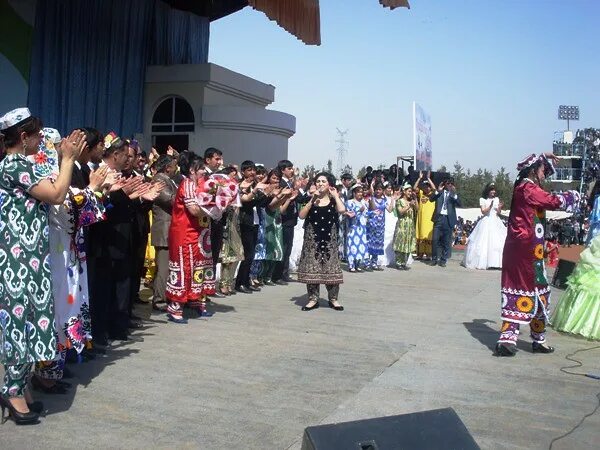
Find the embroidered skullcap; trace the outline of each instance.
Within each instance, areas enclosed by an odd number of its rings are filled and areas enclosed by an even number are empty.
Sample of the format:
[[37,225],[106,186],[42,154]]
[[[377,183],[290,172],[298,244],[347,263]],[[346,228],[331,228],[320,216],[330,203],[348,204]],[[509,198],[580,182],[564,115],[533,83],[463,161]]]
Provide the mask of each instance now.
[[532,166],[538,161],[538,156],[535,154],[531,154],[525,158],[520,162],[517,165],[517,171],[520,172],[523,170]]
[[17,108],[6,113],[4,116],[0,117],[0,130],[4,130],[16,125],[26,119],[32,116],[28,108]]
[[44,139],[50,142],[55,145],[61,142],[61,136],[57,129],[51,128],[43,128]]
[[518,163],[517,168],[518,172],[531,167],[535,164],[540,161],[543,163],[545,176],[548,177],[552,176],[556,172],[552,161],[547,158],[546,155],[542,154],[538,156],[534,154],[531,154],[524,159]]
[[122,142],[121,138],[113,131],[111,131],[105,136],[104,141],[104,145],[105,149],[108,149],[112,146],[117,146],[121,144]]
[[137,150],[139,150],[139,144],[138,140],[134,139],[132,139],[126,141],[129,146],[130,147],[135,149],[137,153]]
[[356,183],[350,187],[349,190],[351,192],[352,192],[358,188],[363,188],[363,185],[360,183]]
[[409,184],[411,183],[406,183],[402,186],[402,190],[405,190],[411,188],[413,187]]

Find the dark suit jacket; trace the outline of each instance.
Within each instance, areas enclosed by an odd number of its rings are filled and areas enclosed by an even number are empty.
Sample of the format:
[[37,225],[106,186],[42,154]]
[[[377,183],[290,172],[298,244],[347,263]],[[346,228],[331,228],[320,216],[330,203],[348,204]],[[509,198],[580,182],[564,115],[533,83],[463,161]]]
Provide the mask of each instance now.
[[[267,206],[270,202],[270,198],[266,196],[262,191],[258,191],[252,200],[246,202],[242,201],[241,206],[239,212],[239,220],[241,226],[254,226],[254,207],[258,207],[258,208]],[[242,193],[240,191],[240,196]]]
[[165,185],[165,187],[154,201],[152,208],[151,243],[152,246],[159,247],[168,247],[168,235],[171,219],[173,201],[177,192],[177,184],[164,173],[157,173],[153,179],[153,183],[162,181]]
[[89,226],[89,245],[90,256],[96,258],[108,258],[120,260],[125,259],[129,259],[133,253],[133,238],[134,216],[135,211],[131,199],[121,190],[111,193],[107,201],[106,220]]
[[[286,212],[281,214],[282,226],[291,227],[295,227],[298,221],[298,215],[301,204],[306,201],[305,196],[299,195],[295,200],[291,202],[286,211]],[[293,182],[288,182],[281,178],[279,187],[283,188],[287,188],[285,187],[293,188]]]
[[[451,194],[449,194],[447,204],[447,211],[450,228],[454,228],[457,221],[456,208],[462,206],[457,194],[455,199]],[[436,206],[432,218],[432,220],[436,225],[439,219],[440,220],[444,217],[440,213],[442,209],[444,200],[444,194],[445,190],[441,192],[437,191],[430,195],[430,200],[436,202]]]
[[89,185],[89,167],[86,165],[80,168],[74,163],[71,182],[71,186],[81,189],[83,189]]

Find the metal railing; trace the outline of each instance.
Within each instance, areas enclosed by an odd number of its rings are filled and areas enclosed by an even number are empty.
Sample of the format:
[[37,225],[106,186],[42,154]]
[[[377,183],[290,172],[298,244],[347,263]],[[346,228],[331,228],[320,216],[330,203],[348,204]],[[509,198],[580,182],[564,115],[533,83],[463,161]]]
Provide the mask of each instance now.
[[576,168],[560,168],[555,168],[556,172],[550,179],[552,181],[561,182],[565,182],[580,181],[582,176],[582,169]]
[[577,143],[571,144],[560,142],[553,142],[553,152],[556,156],[569,157],[576,157],[580,158],[584,156],[585,149],[585,145],[582,143]]

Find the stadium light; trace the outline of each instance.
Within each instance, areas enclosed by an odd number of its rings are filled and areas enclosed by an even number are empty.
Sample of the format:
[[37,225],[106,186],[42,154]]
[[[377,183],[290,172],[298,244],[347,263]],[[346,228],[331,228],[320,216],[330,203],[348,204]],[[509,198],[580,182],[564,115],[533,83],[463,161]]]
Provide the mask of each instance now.
[[579,120],[579,106],[572,106],[560,105],[558,111],[558,120],[567,120],[567,130],[569,130],[569,124],[570,120]]

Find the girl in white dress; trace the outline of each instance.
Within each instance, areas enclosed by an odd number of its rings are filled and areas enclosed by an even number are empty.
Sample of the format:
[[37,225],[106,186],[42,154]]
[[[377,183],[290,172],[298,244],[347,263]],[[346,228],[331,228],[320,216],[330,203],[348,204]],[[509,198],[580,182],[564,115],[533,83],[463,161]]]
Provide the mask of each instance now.
[[[379,256],[379,266],[390,266],[395,264],[395,253],[393,247],[394,236],[396,225],[398,219],[393,208],[394,200],[392,196],[393,194],[392,186],[388,183],[385,187],[384,194],[386,198],[385,222],[384,243],[384,255]],[[393,205],[390,212],[388,208],[388,205]]]
[[501,268],[503,248],[507,233],[507,229],[503,223],[499,216],[503,206],[502,202],[496,195],[495,185],[491,183],[486,186],[480,199],[480,205],[482,216],[475,227],[469,238],[466,249],[464,259],[462,264],[469,269],[479,269],[484,270],[490,268]]

